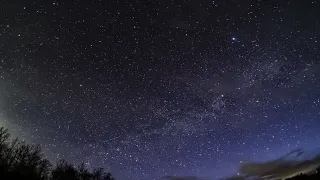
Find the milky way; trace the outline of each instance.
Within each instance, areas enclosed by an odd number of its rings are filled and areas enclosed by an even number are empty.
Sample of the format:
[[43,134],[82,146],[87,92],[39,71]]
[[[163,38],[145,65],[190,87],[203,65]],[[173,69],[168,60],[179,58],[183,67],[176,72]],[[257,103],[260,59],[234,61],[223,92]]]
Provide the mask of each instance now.
[[320,143],[320,86],[319,41],[320,25],[319,2],[315,1],[263,1],[249,0],[215,1],[203,0],[171,1],[165,0],[135,1],[79,1],[71,2],[55,1],[41,1],[1,2],[0,51],[0,125],[7,127],[13,136],[17,136],[31,143],[40,143],[46,156],[53,161],[63,158],[74,163],[84,162],[90,167],[102,167],[113,173],[118,180],[149,180],[168,175],[198,176],[213,178],[225,177],[236,173],[241,161],[267,161],[278,157],[298,147],[309,148],[318,148]]

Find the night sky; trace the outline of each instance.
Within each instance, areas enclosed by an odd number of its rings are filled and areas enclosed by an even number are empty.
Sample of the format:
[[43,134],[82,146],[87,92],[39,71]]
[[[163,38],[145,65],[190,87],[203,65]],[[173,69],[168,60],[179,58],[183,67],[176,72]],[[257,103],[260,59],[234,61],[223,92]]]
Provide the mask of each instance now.
[[0,8],[0,125],[8,128],[12,135],[33,143],[40,143],[47,157],[53,161],[63,158],[73,163],[85,162],[89,167],[102,167],[109,171],[119,180],[152,180],[167,175],[191,175],[214,178],[230,176],[236,174],[240,163],[244,161],[267,161],[278,157],[296,148],[318,148],[320,144],[320,3],[315,0],[288,1],[262,0],[162,0],[59,1],[30,0],[10,1],[1,0]]

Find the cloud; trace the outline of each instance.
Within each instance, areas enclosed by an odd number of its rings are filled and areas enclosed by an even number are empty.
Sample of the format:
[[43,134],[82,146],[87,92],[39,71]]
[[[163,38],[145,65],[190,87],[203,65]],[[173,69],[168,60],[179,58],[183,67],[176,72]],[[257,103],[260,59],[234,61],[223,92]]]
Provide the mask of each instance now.
[[[234,176],[223,179],[226,180],[241,180],[252,179],[273,180],[284,179],[292,177],[297,175],[301,173],[308,173],[315,170],[320,167],[320,150],[310,156],[304,149],[296,149],[275,160],[264,162],[259,163],[255,162],[249,162],[241,164],[239,171],[239,175]],[[166,176],[162,178],[165,180],[209,180],[209,179],[192,176]]]
[[296,149],[285,155],[275,160],[262,163],[248,162],[250,163],[244,163],[240,166],[239,171],[240,175],[227,178],[226,180],[244,179],[248,178],[263,179],[273,180],[274,179],[283,179],[291,177],[301,173],[306,173],[310,172],[314,170],[320,166],[320,152],[310,158],[305,158],[306,154],[303,149]]

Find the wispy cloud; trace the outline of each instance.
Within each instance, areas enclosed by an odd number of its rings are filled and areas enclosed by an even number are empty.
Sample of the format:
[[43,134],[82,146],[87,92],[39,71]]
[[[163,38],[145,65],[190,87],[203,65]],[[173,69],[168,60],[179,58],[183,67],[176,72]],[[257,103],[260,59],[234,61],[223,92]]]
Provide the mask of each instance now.
[[[303,149],[296,149],[275,160],[260,163],[256,162],[252,162],[242,163],[239,169],[239,175],[234,176],[223,179],[226,180],[243,180],[250,179],[269,180],[273,180],[284,179],[292,177],[301,173],[308,173],[320,167],[320,150],[317,150],[316,153],[309,154]],[[165,180],[207,180],[211,179],[192,176],[166,176],[162,178]]]
[[239,169],[239,173],[240,175],[227,178],[226,180],[244,179],[248,178],[263,179],[271,180],[276,179],[283,179],[291,177],[301,173],[307,173],[314,170],[320,166],[320,152],[319,152],[311,157],[303,157],[307,156],[305,151],[302,149],[296,149],[285,155],[276,160],[259,163],[251,162],[242,164]]

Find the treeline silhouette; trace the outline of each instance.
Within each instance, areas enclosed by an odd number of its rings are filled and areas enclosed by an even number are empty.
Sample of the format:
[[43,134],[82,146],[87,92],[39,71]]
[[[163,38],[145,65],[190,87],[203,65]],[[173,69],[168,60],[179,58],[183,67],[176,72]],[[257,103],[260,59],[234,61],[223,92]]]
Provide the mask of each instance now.
[[320,167],[317,168],[317,169],[307,174],[300,174],[294,177],[286,179],[287,180],[320,180]]
[[[56,163],[56,165],[52,165],[49,160],[45,158],[41,149],[39,145],[29,145],[22,141],[17,138],[15,139],[11,139],[8,130],[0,126],[0,179],[3,180],[22,180],[20,179],[27,180],[115,180],[113,176],[109,173],[104,172],[103,168],[97,168],[90,171],[83,163],[77,166],[69,163],[64,160],[61,160]],[[318,168],[307,174],[300,174],[294,177],[285,180],[320,180],[320,166]],[[191,180],[199,179],[196,177],[174,177],[168,176],[163,179],[178,180]]]
[[29,145],[21,141],[17,138],[12,140],[10,139],[10,135],[7,129],[0,127],[0,179],[3,180],[47,180],[115,180],[110,173],[105,173],[102,168],[98,168],[91,171],[83,164],[76,167],[72,164],[70,164],[64,160],[60,160],[54,167],[44,156],[39,145]]

